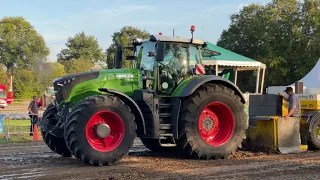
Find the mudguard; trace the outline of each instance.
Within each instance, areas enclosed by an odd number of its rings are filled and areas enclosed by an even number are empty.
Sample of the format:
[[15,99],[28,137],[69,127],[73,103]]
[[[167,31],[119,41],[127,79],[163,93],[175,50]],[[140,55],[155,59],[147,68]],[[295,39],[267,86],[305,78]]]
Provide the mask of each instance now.
[[234,90],[236,94],[240,97],[242,102],[245,103],[245,99],[241,90],[232,82],[222,77],[214,75],[203,75],[205,76],[200,76],[192,79],[182,90],[179,94],[179,97],[185,97],[189,96],[194,92],[202,85],[206,83],[216,83],[221,84]]
[[136,119],[135,119],[138,126],[138,131],[137,129],[139,135],[144,135],[146,134],[145,121],[142,113],[139,107],[135,101],[132,98],[125,94],[121,92],[114,90],[103,88],[99,88],[98,90],[102,92],[108,92],[106,93],[112,94],[116,96],[121,99],[124,103],[128,105],[135,116]]

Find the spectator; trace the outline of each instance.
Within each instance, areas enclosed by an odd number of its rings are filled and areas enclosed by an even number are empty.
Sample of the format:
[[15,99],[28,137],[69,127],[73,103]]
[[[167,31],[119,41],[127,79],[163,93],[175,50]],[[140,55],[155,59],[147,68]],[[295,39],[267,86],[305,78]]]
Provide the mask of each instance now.
[[33,100],[29,105],[28,110],[31,123],[30,128],[30,136],[33,136],[33,128],[34,124],[36,124],[38,120],[38,108],[40,107],[39,105],[39,101],[38,97],[34,96],[33,99]]

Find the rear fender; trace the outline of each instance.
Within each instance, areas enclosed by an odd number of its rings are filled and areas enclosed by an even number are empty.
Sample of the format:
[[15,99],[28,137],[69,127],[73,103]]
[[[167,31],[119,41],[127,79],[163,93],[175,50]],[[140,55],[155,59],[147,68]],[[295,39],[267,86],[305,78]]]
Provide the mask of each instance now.
[[241,90],[232,82],[226,79],[219,76],[211,75],[206,75],[202,76],[199,76],[195,78],[194,78],[182,89],[178,95],[180,97],[187,97],[194,93],[200,86],[206,84],[210,83],[219,84],[223,85],[233,90],[241,99],[242,103],[245,103],[245,99]]
[[103,88],[99,88],[99,91],[104,92],[106,92],[115,96],[121,99],[125,104],[129,106],[131,110],[135,117],[136,122],[138,127],[137,133],[139,134],[137,135],[144,135],[146,134],[145,121],[142,113],[139,107],[134,100],[127,95],[121,92],[114,90]]

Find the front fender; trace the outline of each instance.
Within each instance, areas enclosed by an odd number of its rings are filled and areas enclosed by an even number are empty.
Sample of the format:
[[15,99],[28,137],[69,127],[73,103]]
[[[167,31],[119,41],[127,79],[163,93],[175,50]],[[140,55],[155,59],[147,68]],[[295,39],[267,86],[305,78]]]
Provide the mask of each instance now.
[[146,134],[145,121],[142,113],[139,107],[135,101],[132,98],[125,94],[121,92],[114,90],[103,88],[99,88],[98,90],[102,92],[106,92],[107,93],[112,94],[117,97],[121,99],[125,104],[129,106],[136,119],[135,118],[138,128],[137,133],[140,135],[144,135]]
[[226,79],[219,76],[211,75],[205,75],[201,76],[198,76],[191,79],[186,83],[183,83],[179,86],[185,86],[183,87],[178,87],[176,92],[175,90],[174,94],[173,92],[173,96],[180,97],[185,97],[189,96],[194,92],[202,85],[207,83],[211,83],[220,84],[225,86],[231,89],[240,97],[242,102],[245,103],[245,99],[242,92],[239,88],[238,86],[237,86],[232,82]]

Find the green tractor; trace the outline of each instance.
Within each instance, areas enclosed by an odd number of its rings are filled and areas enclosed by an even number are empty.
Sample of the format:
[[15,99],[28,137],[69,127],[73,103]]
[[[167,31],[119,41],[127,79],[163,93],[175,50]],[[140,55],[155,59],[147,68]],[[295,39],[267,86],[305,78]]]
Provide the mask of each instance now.
[[[225,158],[239,148],[246,137],[245,132],[248,127],[248,118],[244,109],[245,101],[241,91],[230,81],[219,76],[205,74],[201,57],[218,55],[219,53],[206,49],[206,43],[193,38],[194,27],[191,28],[192,39],[156,35],[152,35],[146,40],[135,39],[131,41],[132,47],[126,47],[118,46],[115,57],[115,68],[97,71],[93,71],[70,75],[55,79],[53,83],[56,99],[48,106],[39,124],[44,141],[52,151],[66,157],[74,157],[89,165],[110,165],[122,159],[133,145],[135,138],[139,137],[145,146],[153,152],[170,152],[179,154],[186,158],[211,159],[218,159]],[[125,58],[132,61],[132,68],[121,68],[124,48],[130,50],[133,55]]]

